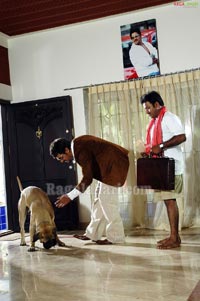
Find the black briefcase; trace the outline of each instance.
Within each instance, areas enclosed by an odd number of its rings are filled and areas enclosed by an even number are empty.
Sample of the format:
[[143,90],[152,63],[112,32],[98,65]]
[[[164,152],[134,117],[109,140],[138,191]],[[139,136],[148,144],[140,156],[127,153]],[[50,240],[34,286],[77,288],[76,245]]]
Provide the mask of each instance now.
[[163,190],[172,190],[174,189],[175,179],[175,162],[173,158],[164,157],[160,157],[158,158],[139,158],[137,161],[137,184],[138,188],[145,188]]

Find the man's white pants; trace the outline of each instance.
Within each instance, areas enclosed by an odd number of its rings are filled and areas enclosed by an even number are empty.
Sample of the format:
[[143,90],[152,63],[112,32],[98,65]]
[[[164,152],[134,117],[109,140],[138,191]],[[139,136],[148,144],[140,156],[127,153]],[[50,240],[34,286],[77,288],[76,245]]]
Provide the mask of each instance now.
[[[105,235],[108,240],[113,243],[123,243],[125,239],[124,229],[122,220],[119,212],[117,200],[118,188],[114,187],[98,182],[95,192],[95,199],[92,205],[91,214],[91,219],[90,223],[86,229],[85,235],[92,240],[95,241],[99,240]],[[101,194],[101,199],[100,197]]]

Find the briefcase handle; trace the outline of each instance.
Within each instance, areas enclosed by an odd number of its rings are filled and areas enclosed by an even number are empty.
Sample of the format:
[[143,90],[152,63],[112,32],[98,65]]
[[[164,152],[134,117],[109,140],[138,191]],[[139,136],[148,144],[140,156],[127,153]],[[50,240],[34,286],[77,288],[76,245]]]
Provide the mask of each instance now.
[[163,151],[158,154],[155,154],[151,152],[149,154],[148,158],[164,158],[164,152]]

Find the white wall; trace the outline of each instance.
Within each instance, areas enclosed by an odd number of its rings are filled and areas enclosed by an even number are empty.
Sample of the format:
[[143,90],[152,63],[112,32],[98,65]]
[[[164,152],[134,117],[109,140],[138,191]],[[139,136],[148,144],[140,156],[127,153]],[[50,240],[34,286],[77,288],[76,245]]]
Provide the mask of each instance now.
[[[68,94],[72,96],[73,104],[75,131],[76,137],[85,133],[85,118],[84,113],[82,89],[64,91],[65,88],[123,80],[123,68],[120,31],[120,26],[123,25],[155,18],[157,23],[158,42],[159,50],[161,73],[167,73],[200,67],[200,35],[199,31],[200,25],[200,0],[197,0],[198,4],[196,8],[175,7],[173,3],[150,9],[120,15],[99,20],[32,34],[28,34],[8,39],[11,80],[13,89],[13,102],[15,102],[54,97]],[[81,196],[80,203],[89,206],[89,202],[87,196]],[[80,217],[82,222],[86,221],[89,216],[82,211]]]
[[0,32],[0,46],[7,48],[8,48],[8,38],[10,37]]
[[21,101],[32,99],[46,98],[64,94],[63,88],[122,80],[123,76],[122,55],[120,37],[120,25],[127,24],[149,19],[155,18],[157,22],[158,39],[161,71],[163,73],[173,72],[192,68],[199,67],[199,63],[200,43],[199,39],[200,17],[200,5],[196,8],[175,7],[173,3],[165,6],[144,10],[91,22],[65,27],[58,29],[11,38],[8,42],[9,48],[9,56],[11,71],[11,78],[13,89],[13,101]]
[[[11,100],[12,98],[12,90],[10,86],[2,84],[1,82],[0,85],[0,99],[7,100]],[[8,48],[8,36],[0,32],[0,46],[7,48]],[[1,69],[1,65],[0,67]]]
[[9,101],[12,99],[12,90],[10,86],[0,83],[0,99],[4,100]]
[[[77,89],[73,90],[67,92],[70,92],[68,94],[72,96],[73,104],[74,125],[75,131],[75,136],[77,137],[86,133],[85,115],[84,111],[84,107],[83,90],[81,89]],[[90,220],[90,210],[91,206],[90,193],[90,187],[89,187],[84,194],[82,194],[79,198],[80,203],[79,210],[79,216],[80,222],[85,223],[89,222]],[[82,177],[82,174],[81,169],[77,164],[77,169],[78,177],[79,181]]]

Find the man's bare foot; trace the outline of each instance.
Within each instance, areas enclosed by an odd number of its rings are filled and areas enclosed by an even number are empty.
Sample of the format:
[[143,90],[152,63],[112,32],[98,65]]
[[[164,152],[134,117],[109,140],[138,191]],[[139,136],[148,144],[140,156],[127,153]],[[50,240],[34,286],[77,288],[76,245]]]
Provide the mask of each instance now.
[[166,242],[171,238],[169,237],[164,239],[163,239],[159,241],[157,241],[158,246],[159,245],[162,244]]
[[100,245],[109,245],[113,243],[111,242],[106,239],[105,240],[101,240],[93,241]]
[[171,249],[180,247],[181,243],[179,240],[173,240],[170,238],[169,238],[165,240],[164,241],[162,244],[158,244],[157,247],[159,249]]
[[85,235],[80,235],[76,234],[72,236],[74,237],[81,240],[90,240],[90,238],[89,238]]
[[[161,240],[156,243],[159,245],[161,245],[166,243],[171,240],[172,240],[171,237],[167,237],[167,238]],[[178,239],[176,240],[180,243],[178,244],[181,244],[181,239],[179,235],[178,234]]]

